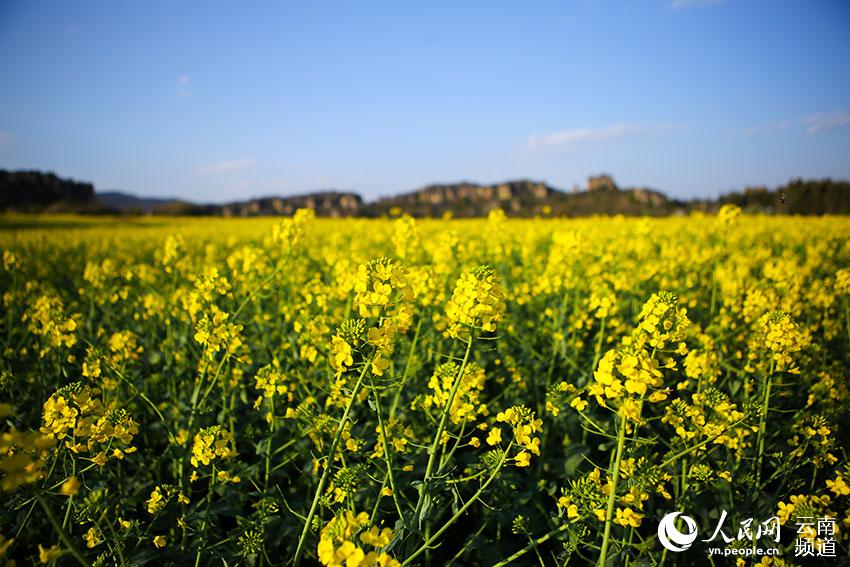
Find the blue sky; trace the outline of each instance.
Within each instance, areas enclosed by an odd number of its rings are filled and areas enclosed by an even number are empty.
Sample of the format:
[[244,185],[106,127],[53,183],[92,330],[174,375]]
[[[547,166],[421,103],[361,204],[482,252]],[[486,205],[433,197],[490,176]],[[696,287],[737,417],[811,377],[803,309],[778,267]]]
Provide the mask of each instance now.
[[527,177],[564,188],[583,183],[588,175],[608,171],[623,185],[653,186],[677,197],[707,196],[753,184],[779,185],[794,177],[850,177],[850,3],[843,0],[660,0],[529,2],[317,2],[64,1],[0,0],[0,167],[50,169],[62,175],[94,182],[97,188],[215,202],[271,194],[294,194],[325,188],[354,189],[369,198],[412,190],[428,183],[464,180],[488,182]]

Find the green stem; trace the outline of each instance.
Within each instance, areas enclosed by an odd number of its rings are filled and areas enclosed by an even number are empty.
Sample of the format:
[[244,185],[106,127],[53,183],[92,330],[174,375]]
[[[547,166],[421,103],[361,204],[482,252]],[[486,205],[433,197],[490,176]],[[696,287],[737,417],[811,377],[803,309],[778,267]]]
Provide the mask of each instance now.
[[370,364],[370,361],[364,361],[361,373],[355,385],[338,426],[327,457],[323,473],[314,494],[311,507],[305,520],[304,527],[300,536],[293,561],[295,567],[299,565],[304,549],[304,545],[323,490],[331,469],[335,453],[351,409],[363,384],[364,379]]
[[709,314],[713,317],[715,308],[717,291],[717,284],[716,277],[714,274],[712,278],[713,279],[711,295],[710,304],[710,309]]
[[598,333],[594,351],[594,358],[593,363],[591,367],[591,377],[593,372],[597,367],[600,358],[602,342],[604,337],[605,330],[605,326],[606,318],[603,317],[601,320],[599,332]]
[[848,345],[850,345],[850,299],[845,299],[844,303],[844,307],[846,326]]
[[621,416],[620,420],[615,458],[614,459],[611,476],[609,480],[609,491],[602,544],[598,564],[600,567],[604,566],[606,562],[612,521],[616,499],[616,492],[619,476],[619,472],[625,440],[626,419],[625,416]]
[[[635,531],[634,527],[630,527],[630,531],[629,538],[627,543],[627,547],[631,548],[632,547]],[[630,557],[628,556],[627,555],[626,560],[625,567],[628,567],[630,563]]]
[[438,446],[455,398],[461,382],[463,374],[468,362],[474,340],[474,334],[471,334],[468,341],[467,346],[461,366],[456,377],[448,399],[442,412],[440,421],[429,452],[429,459],[427,463],[424,477],[419,490],[419,497],[412,518],[411,525],[417,525],[416,521],[420,513],[428,491],[428,486],[431,479],[432,472],[438,451]]
[[744,419],[740,419],[732,424],[724,431],[711,437],[707,438],[700,442],[674,455],[663,462],[659,468],[663,469],[680,458],[692,452],[713,441],[721,436],[726,434],[739,424],[743,423]]
[[771,359],[770,371],[766,378],[759,425],[758,438],[758,455],[756,469],[756,486],[759,486],[761,478],[763,456],[766,437],[765,432],[767,420],[767,415],[769,408],[769,400],[775,364]]
[[[65,514],[62,525],[63,529],[67,528],[70,517],[73,504],[74,497],[72,494],[67,500]],[[68,478],[74,477],[77,474],[76,469],[77,464],[76,459],[72,458],[71,460],[72,466],[72,470],[71,474]]]
[[290,258],[290,253],[288,250],[281,261],[283,262],[277,262],[272,273],[262,280],[258,286],[251,290],[239,305],[233,314],[232,320],[236,319],[242,310],[254,297],[257,294],[269,283],[276,277],[280,269],[287,264]]
[[206,498],[206,503],[204,519],[202,525],[201,541],[197,551],[194,565],[197,567],[199,566],[204,543],[206,542],[206,534],[208,525],[209,513],[212,497],[214,490],[216,474],[216,468],[214,463],[212,466],[209,488]]
[[[114,542],[114,548],[119,558],[120,564],[123,567],[127,566],[122,550],[122,544],[111,522],[108,518],[106,524]],[[101,523],[107,515],[109,510],[105,509],[98,520],[94,521],[96,526],[103,533]]]
[[430,548],[434,541],[438,539],[442,534],[462,516],[471,505],[479,499],[481,495],[497,476],[508,456],[510,450],[513,445],[513,439],[504,452],[489,478],[485,481],[474,495],[436,532],[425,540],[425,542],[411,555],[402,563],[402,567],[409,565],[412,561],[422,553]]
[[422,323],[422,319],[420,316],[405,364],[405,368],[402,375],[399,386],[395,393],[389,410],[388,417],[390,420],[394,417],[400,399],[400,395],[406,383],[412,360],[418,340]]
[[41,494],[36,493],[35,496],[45,513],[54,529],[63,543],[78,562],[85,567],[89,567],[90,563],[86,560],[68,533],[64,530],[50,507]]
[[446,464],[448,464],[459,446],[464,436],[467,419],[466,416],[461,424],[461,428],[451,449],[446,453],[444,448],[438,463],[436,475],[442,471]]
[[392,498],[395,505],[401,521],[406,526],[406,521],[401,509],[394,479],[392,463],[391,446],[387,439],[387,434],[384,420],[382,414],[380,397],[376,389],[372,388],[372,392],[374,396],[376,409],[383,446],[384,457],[387,468],[387,473],[392,494]]
[[270,399],[271,408],[270,409],[269,432],[269,436],[266,448],[264,482],[264,490],[268,493],[268,485],[270,473],[270,463],[272,448],[272,439],[275,432],[274,398],[273,395]]
[[539,545],[546,542],[552,537],[568,529],[570,525],[569,523],[565,523],[531,542],[526,546],[510,556],[494,564],[492,567],[503,567],[521,557]]
[[372,511],[369,517],[370,518],[369,523],[367,527],[370,528],[374,525],[378,509],[381,501],[383,489],[386,487],[388,480],[388,473],[385,473],[384,479],[381,484],[381,487],[379,491],[378,496],[375,501]]

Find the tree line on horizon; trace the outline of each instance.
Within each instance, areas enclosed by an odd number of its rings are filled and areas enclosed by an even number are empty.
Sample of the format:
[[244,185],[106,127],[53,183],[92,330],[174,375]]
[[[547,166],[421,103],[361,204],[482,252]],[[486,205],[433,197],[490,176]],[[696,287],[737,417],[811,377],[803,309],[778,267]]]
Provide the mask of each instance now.
[[32,213],[202,215],[234,216],[287,215],[302,207],[314,209],[318,215],[336,217],[348,216],[371,217],[392,216],[405,213],[418,217],[482,217],[494,208],[502,208],[509,216],[589,216],[593,215],[662,216],[689,213],[693,211],[712,212],[726,204],[734,204],[751,213],[805,215],[850,215],[850,181],[829,179],[796,179],[772,190],[766,187],[752,187],[724,194],[716,199],[696,199],[685,201],[670,198],[661,192],[644,188],[618,188],[609,175],[590,178],[587,190],[565,192],[537,182],[523,180],[483,186],[468,182],[429,186],[413,192],[366,202],[357,193],[329,191],[289,197],[266,197],[220,205],[197,204],[174,199],[149,199],[116,192],[96,193],[93,184],[62,178],[51,172],[0,170],[0,212]]

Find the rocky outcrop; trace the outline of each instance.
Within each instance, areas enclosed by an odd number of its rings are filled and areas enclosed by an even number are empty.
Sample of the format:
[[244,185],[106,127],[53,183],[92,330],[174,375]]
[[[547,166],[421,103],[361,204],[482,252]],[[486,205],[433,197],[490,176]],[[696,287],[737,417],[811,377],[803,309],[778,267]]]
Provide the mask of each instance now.
[[618,188],[612,176],[605,174],[595,176],[588,177],[587,188],[588,193],[589,192],[611,190],[617,190]]
[[280,197],[267,197],[232,203],[221,206],[219,214],[226,216],[290,215],[300,208],[306,208],[313,209],[319,216],[338,217],[355,216],[362,212],[363,202],[361,196],[355,193],[345,192],[327,191],[296,196]]
[[526,180],[519,180],[489,185],[483,185],[467,182],[431,185],[417,191],[392,197],[381,198],[367,206],[366,212],[371,216],[379,216],[392,213],[400,210],[413,216],[441,216],[449,212],[454,216],[483,216],[496,207],[512,213],[530,212],[540,212],[558,191],[541,182]]
[[0,170],[0,211],[43,212],[237,216],[290,215],[300,208],[308,208],[325,217],[376,217],[409,214],[415,217],[480,217],[499,207],[511,216],[530,217],[539,215],[572,217],[596,215],[660,216],[698,211],[713,212],[724,204],[735,204],[750,212],[811,215],[850,214],[850,182],[830,179],[810,180],[794,180],[774,190],[763,187],[750,187],[741,192],[728,193],[716,199],[681,201],[669,198],[662,192],[644,187],[620,189],[612,176],[605,174],[589,177],[584,191],[576,187],[567,193],[538,181],[518,180],[486,185],[469,182],[430,185],[416,191],[366,202],[357,193],[341,191],[324,191],[294,196],[271,196],[224,204],[198,204],[176,199],[148,198],[117,192],[94,193],[93,184],[58,178],[54,173]]

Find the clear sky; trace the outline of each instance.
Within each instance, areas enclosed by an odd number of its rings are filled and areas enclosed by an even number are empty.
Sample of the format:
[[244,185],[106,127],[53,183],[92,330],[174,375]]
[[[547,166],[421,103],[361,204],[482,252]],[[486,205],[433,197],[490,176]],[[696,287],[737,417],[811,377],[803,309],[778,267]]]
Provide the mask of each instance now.
[[753,184],[779,185],[794,177],[850,177],[850,2],[843,0],[637,0],[389,2],[142,1],[0,0],[0,168],[36,168],[95,183],[98,190],[117,189],[142,195],[171,196],[214,202],[272,194],[294,194],[329,188],[355,190],[368,198],[412,190],[429,183],[467,180],[486,183],[527,177],[563,188],[584,184],[587,175],[609,171],[621,185],[653,186],[677,197],[708,196]]

